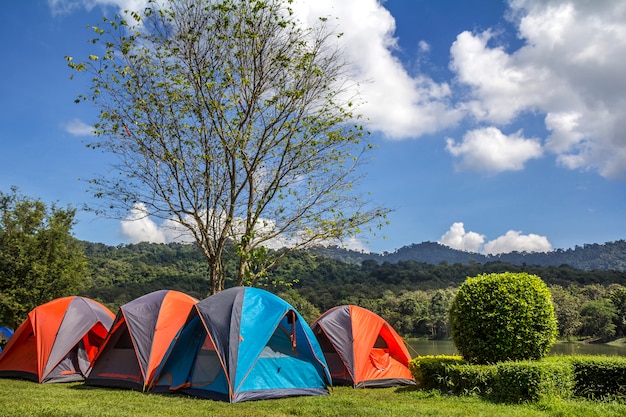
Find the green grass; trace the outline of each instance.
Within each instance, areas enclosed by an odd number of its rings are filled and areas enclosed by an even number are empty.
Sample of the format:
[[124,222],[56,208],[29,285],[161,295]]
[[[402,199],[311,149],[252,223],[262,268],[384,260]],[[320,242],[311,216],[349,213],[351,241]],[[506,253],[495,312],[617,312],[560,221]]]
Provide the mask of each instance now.
[[438,393],[402,388],[370,389],[334,388],[330,396],[301,397],[230,404],[175,395],[145,394],[133,391],[87,387],[80,383],[66,384],[36,384],[28,381],[0,379],[0,416],[5,417],[73,417],[148,417],[160,416],[175,417],[218,416],[222,417],[269,416],[412,416],[504,416],[508,417],[557,416],[626,416],[626,404],[577,400],[554,399],[534,404],[511,405],[491,403],[474,396],[445,396]]

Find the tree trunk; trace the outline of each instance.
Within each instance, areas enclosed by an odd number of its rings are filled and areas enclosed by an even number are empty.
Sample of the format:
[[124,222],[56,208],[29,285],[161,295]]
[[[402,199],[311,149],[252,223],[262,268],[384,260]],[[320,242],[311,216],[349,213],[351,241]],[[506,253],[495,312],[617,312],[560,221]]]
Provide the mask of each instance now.
[[243,258],[240,258],[238,275],[237,278],[237,286],[243,286],[246,280],[249,275],[249,268],[250,270],[249,264],[247,260]]
[[210,296],[224,290],[225,282],[225,273],[221,258],[217,258],[210,261],[210,271],[209,275],[210,283]]

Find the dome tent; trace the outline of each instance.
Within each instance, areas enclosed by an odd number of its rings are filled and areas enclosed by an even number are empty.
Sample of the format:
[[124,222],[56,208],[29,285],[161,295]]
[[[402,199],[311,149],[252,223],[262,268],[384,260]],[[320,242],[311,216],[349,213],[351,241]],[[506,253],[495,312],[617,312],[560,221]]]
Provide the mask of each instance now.
[[153,383],[156,370],[172,340],[185,321],[192,307],[198,300],[181,292],[170,290],[160,290],[145,295],[121,306],[109,333],[93,362],[91,371],[84,384],[89,385],[115,387],[145,390]]
[[345,305],[333,308],[321,315],[311,326],[314,333],[319,342],[329,367],[334,384],[351,385],[355,387],[384,387],[415,384],[414,379],[408,367],[411,357],[403,340],[391,326],[382,318],[369,310],[353,305]]
[[0,356],[0,377],[14,377],[32,380],[39,383],[81,381],[87,376],[90,365],[99,347],[105,338],[114,318],[113,313],[104,306],[94,300],[77,296],[71,296],[57,299],[41,305],[31,311],[24,322],[20,325],[11,338]]
[[155,392],[176,391],[199,397],[235,402],[302,395],[327,395],[330,378],[322,352],[309,326],[295,309],[281,298],[261,289],[246,287],[234,287],[211,296],[197,303],[192,310],[185,324],[172,344],[160,369]]
[[14,332],[13,331],[13,330],[7,327],[1,326],[0,327],[0,353],[2,352],[2,348],[1,347],[5,345],[12,336]]

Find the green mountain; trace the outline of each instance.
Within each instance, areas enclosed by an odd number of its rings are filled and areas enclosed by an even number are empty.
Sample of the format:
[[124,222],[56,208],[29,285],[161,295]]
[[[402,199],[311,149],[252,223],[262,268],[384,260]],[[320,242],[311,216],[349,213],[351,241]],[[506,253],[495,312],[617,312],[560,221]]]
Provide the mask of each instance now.
[[482,264],[490,262],[502,262],[517,265],[557,266],[566,265],[572,268],[584,270],[605,270],[626,271],[626,240],[621,240],[602,244],[588,244],[565,250],[561,249],[544,253],[534,253],[516,252],[490,256],[453,249],[441,244],[433,242],[425,242],[402,247],[394,252],[381,254],[352,251],[337,247],[320,247],[312,249],[313,253],[350,263],[359,263],[365,260],[373,260],[379,263],[387,262],[394,263],[405,261],[423,262],[436,265],[444,262],[450,264],[458,263],[467,264],[475,262]]

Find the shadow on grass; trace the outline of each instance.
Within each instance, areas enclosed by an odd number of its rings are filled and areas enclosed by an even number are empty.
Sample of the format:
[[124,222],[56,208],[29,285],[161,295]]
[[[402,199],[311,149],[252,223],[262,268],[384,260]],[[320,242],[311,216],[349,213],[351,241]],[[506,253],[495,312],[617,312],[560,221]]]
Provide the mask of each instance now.
[[99,386],[89,385],[82,383],[76,383],[68,388],[73,390],[82,391],[101,391],[103,390],[108,392],[127,393],[131,392],[148,395],[154,395],[162,397],[179,398],[190,398],[194,397],[185,393],[177,392],[163,392],[143,391],[138,389],[130,388],[119,387],[105,386]]
[[402,386],[395,389],[394,392],[401,393],[413,392],[420,391],[424,392],[421,388],[416,385],[404,385],[406,386]]

